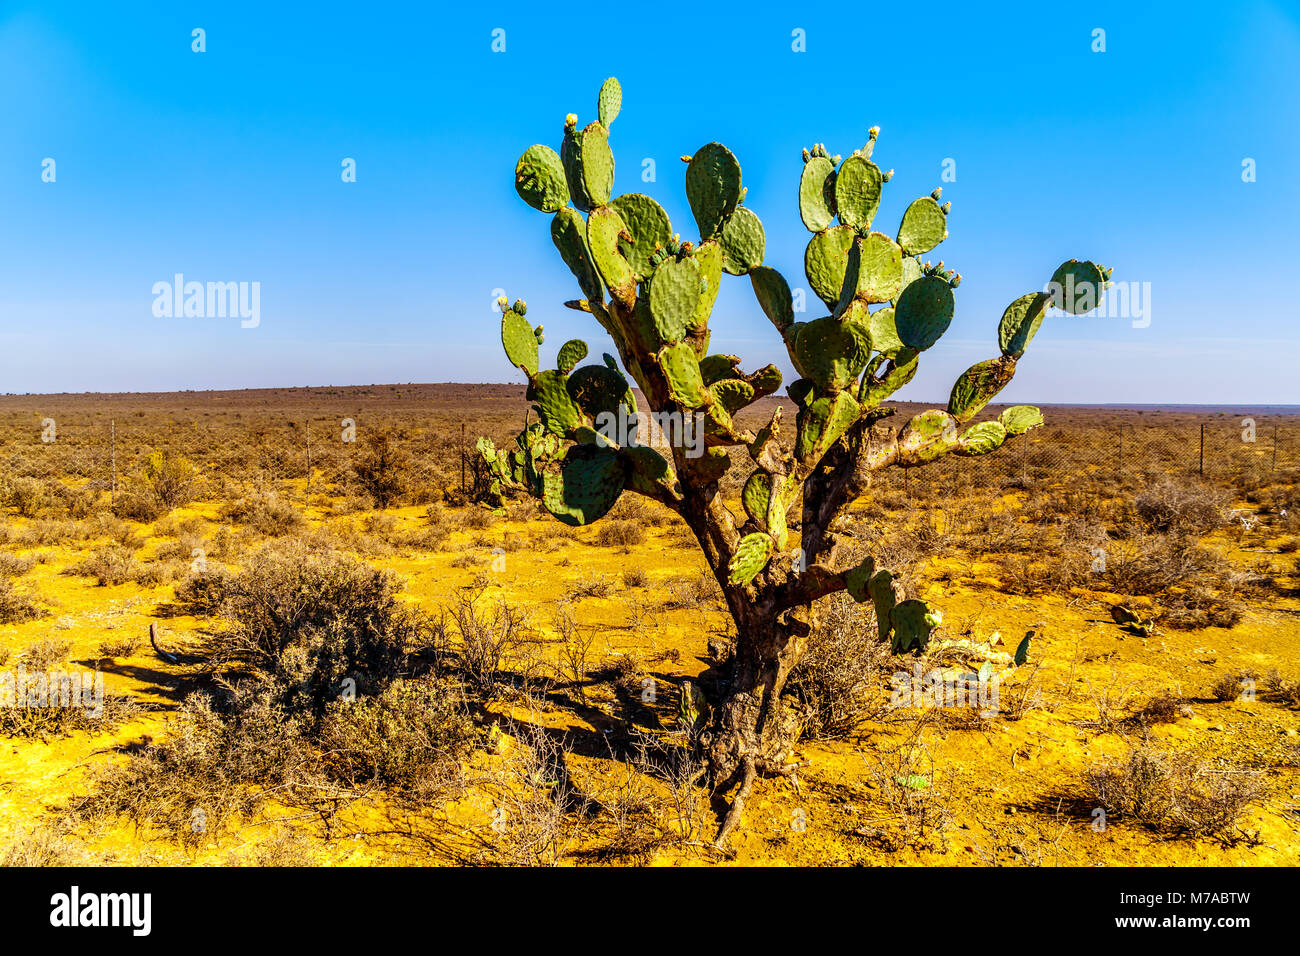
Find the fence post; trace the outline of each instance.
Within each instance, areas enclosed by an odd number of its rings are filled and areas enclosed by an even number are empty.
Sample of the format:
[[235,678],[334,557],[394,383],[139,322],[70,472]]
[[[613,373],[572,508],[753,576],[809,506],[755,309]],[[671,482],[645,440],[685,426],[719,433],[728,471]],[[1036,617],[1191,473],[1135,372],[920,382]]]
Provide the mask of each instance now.
[[1199,460],[1198,471],[1201,476],[1204,477],[1204,450],[1205,424],[1203,421],[1200,425]]
[[305,499],[304,502],[305,506],[310,507],[310,487],[312,472],[312,467],[310,447],[309,420],[305,420],[304,425],[306,469]]
[[110,496],[110,504],[111,508],[115,508],[116,476],[116,453],[115,430],[115,419],[111,419],[110,424],[111,473]]
[[1272,459],[1271,470],[1276,470],[1278,446],[1278,427],[1276,423],[1273,427],[1273,438]]
[[1122,480],[1123,472],[1123,454],[1124,450],[1123,441],[1123,422],[1118,424],[1118,475]]
[[465,460],[465,424],[462,422],[460,426],[460,443],[459,447],[460,469],[460,479],[462,500],[464,500],[466,493]]

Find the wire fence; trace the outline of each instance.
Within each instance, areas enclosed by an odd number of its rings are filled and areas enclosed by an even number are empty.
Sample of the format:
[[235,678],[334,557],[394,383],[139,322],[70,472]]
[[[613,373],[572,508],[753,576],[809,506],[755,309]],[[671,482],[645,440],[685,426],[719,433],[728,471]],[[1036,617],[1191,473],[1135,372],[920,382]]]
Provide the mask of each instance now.
[[[291,422],[240,422],[236,414],[222,419],[195,418],[160,422],[143,419],[43,419],[35,424],[0,422],[0,478],[32,478],[114,495],[140,475],[150,456],[183,457],[208,482],[210,495],[229,492],[229,484],[276,490],[308,499],[315,494],[353,494],[355,472],[371,451],[371,435],[380,429],[390,443],[414,500],[433,500],[450,492],[472,492],[481,467],[473,446],[479,434],[488,434],[500,445],[519,429],[502,418],[488,423],[447,420],[421,426],[399,422],[361,426],[351,418],[304,417]],[[957,477],[978,487],[1037,482],[1142,483],[1164,476],[1232,482],[1244,487],[1294,479],[1300,467],[1300,416],[1183,415],[1172,421],[1144,421],[1133,412],[1050,414],[1048,424],[1012,441],[992,454],[975,458],[950,457],[920,469],[886,469],[876,480],[886,487],[940,491]],[[876,430],[882,437],[892,426],[881,423]]]

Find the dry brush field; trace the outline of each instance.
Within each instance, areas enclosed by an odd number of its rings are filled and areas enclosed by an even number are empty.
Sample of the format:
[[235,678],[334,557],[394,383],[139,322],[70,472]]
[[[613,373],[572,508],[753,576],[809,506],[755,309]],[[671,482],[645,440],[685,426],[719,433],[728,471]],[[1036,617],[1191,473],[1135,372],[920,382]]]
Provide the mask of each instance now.
[[[682,716],[726,674],[730,621],[689,530],[662,506],[628,495],[596,525],[570,529],[523,500],[488,508],[474,438],[506,444],[524,421],[522,386],[388,385],[155,395],[0,396],[0,670],[19,686],[47,673],[102,673],[103,708],[0,708],[0,860],[13,864],[369,865],[457,864],[1296,865],[1300,856],[1300,417],[1273,410],[1054,408],[1022,445],[984,458],[885,473],[854,509],[848,531],[915,595],[943,609],[942,645],[921,659],[889,657],[878,644],[872,609],[841,596],[792,683],[806,721],[797,775],[758,783],[727,853],[710,848],[718,818],[698,780]],[[897,673],[964,678],[963,643],[1003,663],[1032,632],[1026,664],[1003,668],[991,706],[896,706]],[[743,472],[724,479],[736,511]],[[766,420],[772,399],[741,416]]]

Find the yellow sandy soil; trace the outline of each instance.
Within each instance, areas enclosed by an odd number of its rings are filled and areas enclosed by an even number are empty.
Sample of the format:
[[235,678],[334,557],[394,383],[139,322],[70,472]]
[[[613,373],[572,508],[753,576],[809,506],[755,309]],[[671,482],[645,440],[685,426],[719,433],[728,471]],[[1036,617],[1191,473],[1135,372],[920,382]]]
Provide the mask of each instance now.
[[[1300,654],[1300,604],[1293,597],[1251,608],[1236,628],[1158,632],[1147,640],[1124,633],[1090,601],[1009,597],[995,592],[991,570],[964,560],[950,562],[958,583],[928,584],[921,595],[943,607],[948,635],[1002,633],[1010,651],[1028,628],[1037,627],[1031,666],[1018,670],[1001,692],[1015,694],[1031,679],[1043,702],[1020,719],[975,721],[971,729],[933,724],[922,733],[923,755],[914,772],[930,775],[933,805],[946,809],[947,825],[898,850],[884,846],[874,831],[901,826],[881,791],[878,771],[916,722],[899,720],[867,725],[855,740],[803,744],[799,756],[810,764],[793,779],[757,783],[730,860],[688,845],[656,853],[654,863],[940,865],[979,864],[1297,865],[1300,861],[1300,783],[1295,768],[1300,714],[1272,702],[1214,702],[1204,691],[1216,676],[1242,667],[1293,673]],[[594,546],[595,529],[579,529],[572,540],[545,538],[542,524],[499,520],[484,531],[456,531],[444,552],[374,560],[405,577],[407,597],[431,610],[482,573],[492,578],[489,594],[536,608],[541,624],[578,582],[604,574],[618,586],[613,596],[580,600],[581,618],[600,627],[594,657],[635,654],[657,680],[674,681],[703,671],[707,635],[726,629],[724,614],[697,610],[653,611],[670,582],[705,570],[696,549],[674,545],[666,528],[650,529],[646,542],[629,550]],[[122,633],[140,636],[142,649],[129,659],[103,662],[107,689],[167,706],[124,725],[114,734],[40,741],[0,739],[0,833],[44,820],[82,784],[88,768],[116,758],[113,748],[165,735],[172,710],[190,686],[189,669],[160,662],[144,639],[156,604],[171,598],[171,587],[146,590],[134,584],[101,588],[88,579],[58,573],[90,550],[38,548],[55,556],[18,580],[20,588],[34,587],[54,608],[45,619],[0,628],[0,646],[16,652],[46,635],[72,641],[72,661],[93,668],[101,640]],[[1137,703],[1159,690],[1177,690],[1191,698],[1191,716],[1151,729],[1156,745],[1267,770],[1268,797],[1243,823],[1259,839],[1231,845],[1158,836],[1134,824],[1115,822],[1098,833],[1082,806],[1081,771],[1103,755],[1127,753],[1134,739],[1084,726],[1098,716],[1090,694],[1130,688]],[[438,846],[465,847],[490,836],[491,799],[472,791],[423,819],[402,818],[401,825],[428,838],[407,839],[396,833],[390,809],[371,804],[344,813],[343,838],[326,842],[304,821],[292,825],[307,842],[307,858],[322,864],[427,863],[450,859]],[[95,860],[125,863],[239,861],[282,828],[260,825],[189,852],[165,838],[147,839],[124,825],[82,835]],[[582,715],[559,707],[529,719],[582,736],[599,734],[617,722],[610,702],[595,699]],[[598,757],[572,756],[573,772],[592,782],[617,777],[622,768]],[[181,649],[203,622],[185,617],[159,620],[165,644]],[[490,551],[509,534],[532,541],[492,570]],[[451,564],[474,539],[486,539],[479,568],[454,568]],[[624,590],[622,571],[642,567],[652,582],[647,589]],[[399,525],[415,529],[424,521],[422,507],[391,510]],[[487,772],[504,757],[478,753],[469,772]],[[629,609],[638,603],[650,612],[636,630]],[[214,509],[204,506],[187,513],[214,519]]]

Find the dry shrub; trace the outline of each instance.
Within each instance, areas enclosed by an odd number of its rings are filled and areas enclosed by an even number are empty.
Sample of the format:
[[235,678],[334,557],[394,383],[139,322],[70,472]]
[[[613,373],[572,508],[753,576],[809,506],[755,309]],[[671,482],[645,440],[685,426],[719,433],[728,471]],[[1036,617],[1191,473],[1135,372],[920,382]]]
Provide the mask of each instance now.
[[42,607],[31,597],[17,590],[8,577],[0,576],[0,624],[11,624],[20,623],[40,617],[45,613]]
[[360,486],[379,508],[386,508],[397,503],[408,487],[409,455],[399,447],[396,436],[387,431],[377,431],[371,433],[366,440],[364,449],[360,457],[353,465],[353,473]]
[[299,531],[307,524],[306,519],[299,510],[273,493],[250,495],[236,501],[224,503],[220,513],[223,520],[236,522],[255,533],[269,537],[279,537]]
[[227,626],[209,636],[207,649],[214,667],[251,670],[274,684],[289,709],[319,712],[327,701],[338,696],[343,680],[352,679],[358,692],[366,695],[404,672],[412,653],[430,649],[436,636],[430,619],[399,599],[399,583],[394,576],[344,554],[314,551],[295,541],[285,546],[261,550],[242,573],[223,581],[219,612]]
[[98,586],[102,587],[115,586],[137,580],[142,572],[142,568],[135,560],[132,551],[119,544],[109,544],[95,549],[89,556],[65,569],[63,573],[67,575],[91,577],[95,579]]
[[375,784],[401,789],[407,797],[416,797],[438,786],[438,771],[448,770],[468,754],[476,734],[457,686],[428,677],[415,680],[395,680],[374,697],[331,703],[325,714],[317,741],[324,753],[326,773],[331,779],[354,788]]
[[649,576],[645,570],[640,568],[629,568],[623,572],[622,578],[625,588],[643,588],[648,586],[650,582]]
[[1237,824],[1242,812],[1262,795],[1261,774],[1232,767],[1193,760],[1184,755],[1161,753],[1144,744],[1122,760],[1111,759],[1101,762],[1086,773],[1085,781],[1092,799],[1107,812],[1131,818],[1156,831],[1196,837],[1207,837],[1230,842],[1242,836]]
[[810,636],[806,652],[791,672],[785,687],[804,703],[807,718],[803,734],[810,739],[833,739],[848,736],[865,720],[884,709],[888,701],[883,691],[883,678],[893,670],[889,646],[880,641],[874,611],[871,606],[854,601],[841,591],[828,599],[823,623]]
[[0,577],[19,577],[29,572],[36,565],[36,559],[32,556],[20,556],[8,553],[0,553]]
[[645,540],[645,533],[641,524],[634,520],[609,520],[599,523],[596,535],[596,545],[604,547],[610,547],[619,546],[628,547],[642,544]]
[[614,593],[616,589],[614,584],[607,576],[591,573],[582,576],[572,587],[571,596],[575,598],[598,598],[607,597]]
[[1136,512],[1143,525],[1153,532],[1180,534],[1205,534],[1221,526],[1226,520],[1225,510],[1229,503],[1228,495],[1224,490],[1200,483],[1184,483],[1165,478],[1139,495],[1135,501]]
[[529,628],[526,615],[515,606],[500,600],[485,608],[482,588],[464,590],[449,611],[451,620],[460,639],[459,649],[462,674],[475,690],[489,696],[495,695],[505,664],[520,653],[524,645],[536,639]]

